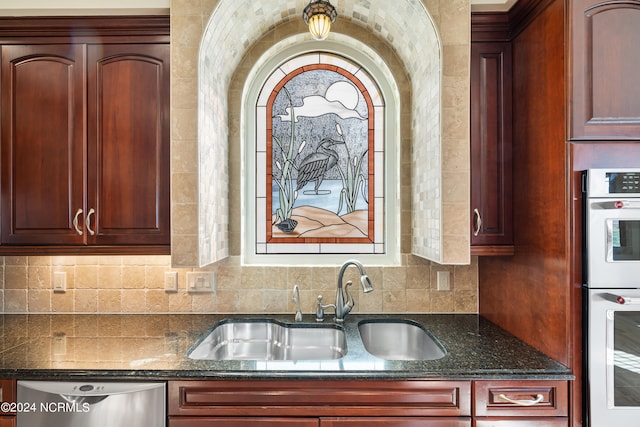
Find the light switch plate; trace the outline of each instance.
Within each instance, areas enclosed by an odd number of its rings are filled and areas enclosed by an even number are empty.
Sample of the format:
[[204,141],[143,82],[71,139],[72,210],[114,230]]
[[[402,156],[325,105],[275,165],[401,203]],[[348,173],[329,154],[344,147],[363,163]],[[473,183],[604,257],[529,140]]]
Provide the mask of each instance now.
[[187,291],[191,293],[211,293],[215,292],[215,272],[187,272]]

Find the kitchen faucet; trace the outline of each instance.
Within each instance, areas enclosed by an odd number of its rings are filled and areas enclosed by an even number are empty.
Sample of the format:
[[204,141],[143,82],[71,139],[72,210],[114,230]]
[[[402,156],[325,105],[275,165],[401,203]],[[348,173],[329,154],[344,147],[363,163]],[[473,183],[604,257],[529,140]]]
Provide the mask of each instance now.
[[355,304],[353,298],[348,289],[348,287],[352,285],[352,281],[348,281],[343,287],[343,279],[345,271],[350,265],[354,265],[359,269],[360,275],[360,283],[365,294],[373,291],[371,280],[367,275],[362,264],[356,260],[352,259],[346,261],[342,266],[339,272],[337,284],[337,288],[335,304],[322,305],[322,295],[318,296],[316,315],[316,321],[323,321],[324,317],[324,310],[328,308],[333,308],[335,313],[335,318],[336,322],[343,322],[345,317],[353,308]]

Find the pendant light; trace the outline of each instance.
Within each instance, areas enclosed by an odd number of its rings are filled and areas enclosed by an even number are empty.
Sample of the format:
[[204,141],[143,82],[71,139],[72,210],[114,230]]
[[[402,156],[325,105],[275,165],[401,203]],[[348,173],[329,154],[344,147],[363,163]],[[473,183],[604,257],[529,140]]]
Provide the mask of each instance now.
[[304,10],[302,15],[304,22],[309,26],[309,30],[315,40],[324,40],[329,34],[331,25],[335,20],[338,14],[334,6],[327,0],[311,0]]

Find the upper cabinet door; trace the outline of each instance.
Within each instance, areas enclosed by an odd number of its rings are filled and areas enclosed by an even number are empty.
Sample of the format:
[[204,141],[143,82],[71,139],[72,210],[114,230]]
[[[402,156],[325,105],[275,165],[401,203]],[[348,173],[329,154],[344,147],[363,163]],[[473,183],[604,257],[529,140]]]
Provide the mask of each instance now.
[[509,43],[499,42],[473,42],[471,46],[471,218],[472,225],[471,246],[471,255],[507,255],[513,253],[512,210],[512,91],[511,87],[512,77],[511,47]]
[[63,45],[2,45],[1,76],[1,157],[2,177],[1,192],[2,212],[1,227],[3,244],[35,244],[44,245],[77,244],[83,242],[82,227],[84,192],[84,177],[83,173],[85,140],[84,123],[84,56],[83,46]]
[[570,76],[571,86],[569,138],[574,140],[587,139],[640,139],[640,85],[638,81],[640,66],[640,1],[620,2],[616,1],[580,0],[571,2],[571,20],[572,24]]
[[104,245],[168,245],[170,241],[169,200],[169,44],[141,45],[113,44],[88,47],[88,206],[87,223],[89,230],[88,243]]

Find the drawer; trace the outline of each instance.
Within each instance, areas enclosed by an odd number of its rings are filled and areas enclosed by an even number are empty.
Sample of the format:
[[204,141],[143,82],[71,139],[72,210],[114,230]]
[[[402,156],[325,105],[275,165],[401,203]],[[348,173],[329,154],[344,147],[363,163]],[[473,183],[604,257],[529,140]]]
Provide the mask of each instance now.
[[244,427],[248,426],[255,427],[271,427],[275,426],[282,427],[318,427],[319,422],[317,418],[295,418],[273,417],[263,417],[259,418],[249,417],[235,417],[231,418],[221,417],[169,417],[168,427]]
[[474,395],[475,409],[474,413],[476,417],[498,417],[502,416],[527,417],[535,416],[546,417],[560,417],[568,415],[568,381],[474,381]]
[[206,416],[229,417],[239,416],[274,417],[291,416],[334,417],[338,416],[381,417],[391,416],[404,417],[469,417],[471,413],[471,381],[401,381],[295,380],[262,380],[232,381],[222,380],[194,381],[170,381],[168,385],[168,408],[170,416]]
[[569,427],[569,423],[568,418],[557,418],[535,417],[523,418],[519,419],[509,418],[493,419],[495,418],[477,420],[474,425],[474,427]]

